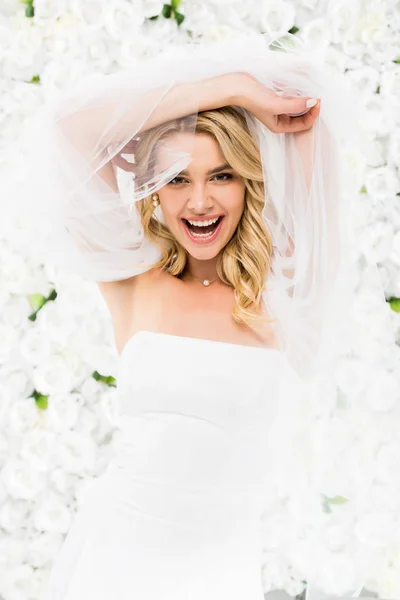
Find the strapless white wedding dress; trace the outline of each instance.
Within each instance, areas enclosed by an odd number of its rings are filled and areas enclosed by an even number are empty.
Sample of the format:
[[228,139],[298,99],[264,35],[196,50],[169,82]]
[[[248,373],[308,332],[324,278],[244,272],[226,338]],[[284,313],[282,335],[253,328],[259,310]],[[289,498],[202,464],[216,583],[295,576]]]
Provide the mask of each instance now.
[[56,558],[46,587],[45,600],[263,600],[261,561],[260,517],[268,491],[268,461],[273,459],[268,449],[268,433],[278,411],[280,385],[288,363],[278,349],[250,347],[222,342],[141,331],[129,340],[121,354],[117,381],[120,425],[115,441],[115,452],[109,467],[91,487]]

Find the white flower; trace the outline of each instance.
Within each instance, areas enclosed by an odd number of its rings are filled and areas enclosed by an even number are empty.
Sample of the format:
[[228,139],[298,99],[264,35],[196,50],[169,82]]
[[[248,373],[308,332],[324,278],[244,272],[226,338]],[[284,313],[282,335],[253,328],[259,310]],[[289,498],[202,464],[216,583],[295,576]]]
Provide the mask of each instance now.
[[71,515],[69,510],[61,496],[51,491],[49,491],[41,500],[32,512],[31,518],[34,526],[37,530],[42,532],[57,533],[63,534],[68,532],[71,522]]
[[279,37],[287,33],[292,28],[295,23],[295,11],[294,7],[291,3],[284,0],[263,0],[260,13],[261,13],[260,24],[261,30],[268,33],[273,37]]
[[331,42],[331,38],[329,30],[327,26],[325,18],[317,18],[309,21],[301,30],[301,38],[309,47],[313,46],[315,50],[325,55],[327,49]]
[[36,406],[35,399],[26,397],[28,398],[15,400],[9,407],[8,412],[7,432],[9,436],[25,433],[29,432],[38,422],[39,410]]
[[393,513],[376,511],[358,515],[354,530],[356,536],[361,543],[370,546],[378,547],[383,549],[387,547],[391,544],[395,544],[398,539],[399,529],[397,522],[397,516]]
[[142,7],[144,18],[148,18],[160,15],[164,4],[164,0],[142,0]]
[[388,222],[378,221],[374,224],[369,226],[367,230],[360,235],[360,248],[371,263],[382,261],[389,257],[392,251],[394,231],[392,223]]
[[50,396],[48,403],[48,407],[45,412],[46,426],[47,428],[57,432],[67,431],[73,428],[78,418],[79,413],[84,403],[84,400],[80,394],[55,393]]
[[4,597],[10,600],[25,600],[28,598],[37,598],[40,588],[40,577],[37,577],[33,568],[28,563],[7,568],[5,571],[5,578],[2,593],[4,593]]
[[53,490],[57,492],[62,495],[64,499],[70,498],[71,502],[73,498],[73,489],[79,479],[78,476],[72,474],[65,471],[64,467],[56,467],[51,469],[48,475],[49,484],[52,486]]
[[68,431],[62,433],[55,451],[55,464],[63,467],[68,472],[80,475],[93,472],[95,468],[96,458],[96,445],[93,440],[84,435],[74,431]]
[[40,470],[34,469],[24,461],[18,458],[10,458],[5,464],[1,472],[5,489],[12,498],[17,499],[29,500],[34,499],[39,492],[45,487],[45,474]]
[[388,161],[393,163],[395,165],[400,163],[400,132],[395,130],[388,141]]
[[369,193],[373,196],[383,199],[387,197],[395,194],[400,191],[400,181],[395,168],[388,166],[384,166],[369,171],[365,182]]
[[40,535],[32,539],[27,543],[25,543],[26,548],[27,562],[33,567],[40,568],[53,561],[55,556],[58,554],[66,538],[61,533],[55,532],[42,532]]
[[344,41],[344,36],[359,18],[359,14],[361,11],[360,2],[347,2],[347,0],[335,0],[335,2],[329,2],[327,6],[326,22],[327,26],[331,28],[333,43],[340,44]]
[[113,2],[108,4],[104,26],[107,34],[115,39],[119,40],[122,38],[133,36],[137,34],[142,26],[144,21],[144,13],[140,2],[131,0],[129,3],[124,0],[113,0]]
[[22,500],[16,500],[14,499],[5,501],[1,506],[0,511],[0,526],[7,532],[13,533],[14,532],[19,531],[23,528],[28,527],[30,522],[31,509],[32,503]]
[[[381,482],[393,485],[400,485],[400,472],[399,468],[400,460],[400,441],[394,441],[383,444],[379,450],[376,457],[377,467],[377,476]],[[396,502],[400,502],[399,497]]]
[[10,534],[8,534],[1,538],[0,539],[0,564],[5,565],[11,565],[20,564],[26,561],[26,547],[25,540],[14,537]]
[[19,451],[19,457],[29,466],[38,471],[48,472],[48,471],[52,461],[52,457],[57,439],[55,433],[36,428],[25,434]]
[[370,369],[366,382],[365,399],[372,410],[379,412],[385,412],[393,409],[400,404],[400,387],[399,382],[395,375],[387,371],[386,368],[379,368],[378,366],[373,369]]

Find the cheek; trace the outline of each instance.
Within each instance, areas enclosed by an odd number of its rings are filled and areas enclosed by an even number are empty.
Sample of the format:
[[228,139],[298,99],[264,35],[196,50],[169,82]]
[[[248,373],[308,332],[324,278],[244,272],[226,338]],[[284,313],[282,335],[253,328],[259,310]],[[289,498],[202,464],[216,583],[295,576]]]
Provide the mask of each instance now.
[[239,184],[230,187],[230,189],[227,189],[224,194],[224,204],[227,211],[233,216],[240,217],[244,209],[245,201],[245,189],[243,185]]
[[185,203],[185,197],[182,191],[177,190],[173,190],[169,188],[164,188],[158,192],[159,194],[160,202],[163,214],[164,214],[165,218],[173,217],[180,213]]

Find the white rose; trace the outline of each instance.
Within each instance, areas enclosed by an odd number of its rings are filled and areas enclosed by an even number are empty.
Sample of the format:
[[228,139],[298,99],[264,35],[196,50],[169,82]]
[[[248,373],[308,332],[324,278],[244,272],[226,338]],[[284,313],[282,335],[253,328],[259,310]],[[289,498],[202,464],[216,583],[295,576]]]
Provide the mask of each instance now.
[[31,566],[26,564],[16,565],[13,567],[6,570],[4,586],[4,595],[7,600],[25,600],[28,598],[37,598],[39,591],[39,580]]
[[3,60],[3,74],[7,79],[14,80],[30,80],[33,74],[40,73],[46,61],[46,56],[43,45],[43,34],[40,27],[36,27],[32,20],[26,18],[22,10],[19,14],[14,16],[12,20],[12,43],[8,46],[6,55]]
[[360,235],[360,248],[366,256],[367,260],[373,263],[385,260],[391,255],[393,244],[393,240],[394,232],[392,223],[389,222],[377,221]]
[[379,450],[376,457],[377,467],[377,474],[380,480],[388,484],[396,485],[400,485],[400,472],[399,468],[400,460],[400,441],[391,441],[393,442],[384,443]]
[[35,0],[34,6],[35,10],[35,23],[38,25],[44,26],[47,24],[47,20],[55,21],[57,19],[63,16],[67,9],[67,4],[66,0],[58,0],[55,2],[52,0]]
[[400,133],[398,130],[394,130],[388,141],[387,150],[388,163],[393,163],[393,165],[400,164]]
[[[379,130],[379,136],[390,135],[393,129],[393,123],[395,123],[397,119],[397,112],[396,107],[388,102],[379,94],[374,94],[364,99],[364,108],[361,115],[361,119],[366,130],[373,134]],[[360,103],[360,109],[362,106]]]
[[[19,399],[21,396],[25,397],[33,392],[33,388],[31,377],[31,373],[28,365],[22,364],[16,360],[13,360],[7,352],[2,353],[2,349],[0,344],[0,358],[7,357],[9,362],[0,368],[0,393],[3,398]],[[0,326],[0,340],[2,335],[4,335],[2,341],[7,340],[10,344],[10,346],[18,344],[9,330],[6,330]]]
[[268,33],[274,37],[279,37],[286,34],[291,29],[295,23],[295,11],[294,7],[291,3],[284,0],[263,0],[261,8],[261,15],[260,22],[261,30]]
[[325,56],[327,49],[331,42],[330,30],[327,27],[325,18],[318,18],[308,21],[301,29],[301,38],[308,46],[312,46],[317,51]]
[[23,399],[14,401],[10,406],[8,412],[7,433],[10,438],[14,435],[23,434],[29,431],[38,424],[39,416],[39,411],[33,398],[25,398]]
[[337,382],[343,393],[352,396],[358,396],[363,389],[364,385],[363,381],[367,366],[364,362],[354,357],[344,357],[339,363],[337,368],[336,377]]
[[329,26],[332,34],[332,42],[336,44],[341,44],[344,38],[344,36],[359,18],[359,4],[346,2],[345,0],[338,0],[335,2],[329,2],[327,6],[326,18],[326,22]]
[[72,0],[70,7],[71,12],[79,18],[83,22],[85,29],[96,29],[104,26],[105,25],[108,8],[108,4],[106,0],[90,0],[83,2],[79,0]]
[[73,491],[77,481],[79,477],[67,472],[61,467],[57,467],[52,469],[48,474],[48,480],[54,491],[55,491],[62,495],[66,500],[67,496],[72,502],[73,496]]
[[372,169],[368,172],[365,183],[369,194],[380,199],[384,199],[389,196],[394,195],[400,190],[400,181],[397,173],[394,167],[387,165],[374,169]]
[[209,29],[218,25],[218,21],[214,10],[211,10],[209,6],[203,2],[193,4],[191,2],[185,11],[185,26],[187,30],[193,31],[195,36],[199,36],[206,35]]
[[398,524],[396,527],[396,516],[394,513],[375,511],[358,516],[354,531],[358,540],[363,544],[384,549],[392,544],[396,544],[398,539]]
[[[398,102],[400,95],[400,68],[398,64],[389,66],[384,70],[381,76],[381,83],[380,94],[387,100],[394,105],[398,106]],[[391,133],[396,135],[395,131]]]
[[164,4],[164,0],[142,0],[142,7],[143,13],[145,18],[148,18],[160,15]]
[[36,529],[39,531],[53,533],[59,533],[63,534],[68,532],[71,522],[71,514],[63,498],[59,495],[49,490],[48,493],[41,500],[32,512],[31,521]]
[[10,534],[6,534],[0,540],[0,564],[5,565],[11,565],[20,564],[26,561],[26,545],[25,540],[20,538],[14,537]]
[[50,339],[39,327],[33,327],[27,331],[19,344],[19,351],[24,359],[28,362],[29,365],[35,366],[48,360],[51,355],[52,347]]
[[28,432],[24,435],[22,443],[19,449],[19,457],[24,461],[26,465],[30,466],[38,471],[48,472],[51,463],[51,459],[57,440],[56,436],[54,432],[47,431],[37,428]]
[[61,434],[57,448],[56,446],[55,459],[56,465],[60,465],[68,472],[80,475],[90,473],[94,470],[96,461],[97,445],[90,439],[86,436],[74,431],[66,431]]
[[40,568],[53,561],[55,556],[58,554],[65,540],[65,536],[63,534],[56,532],[42,532],[41,534],[36,536],[27,543],[25,541],[27,558],[27,562],[33,567]]
[[84,403],[84,399],[80,394],[74,393],[55,393],[50,396],[47,410],[45,412],[46,427],[51,430],[57,432],[67,431],[74,428],[80,411]]
[[45,486],[45,474],[41,471],[35,469],[18,458],[10,458],[5,464],[1,472],[5,489],[12,498],[17,499],[29,500],[34,499],[37,495]]
[[89,374],[88,369],[83,366],[79,357],[71,350],[65,349],[62,354],[54,355],[49,358],[47,362],[36,366],[33,375],[34,388],[44,395],[49,395],[58,392],[66,392],[72,390],[83,378]]
[[104,26],[107,34],[116,40],[138,34],[144,22],[144,13],[141,5],[137,2],[132,2],[128,3],[122,0],[115,0],[107,6],[106,18]]
[[377,412],[386,412],[395,408],[400,403],[400,388],[398,378],[392,373],[390,373],[383,368],[377,366],[373,369],[370,369],[366,381],[366,387],[364,400],[366,401],[371,409]]
[[30,520],[32,504],[33,503],[22,500],[8,500],[2,504],[0,511],[0,526],[7,532],[13,533],[14,532],[30,526]]

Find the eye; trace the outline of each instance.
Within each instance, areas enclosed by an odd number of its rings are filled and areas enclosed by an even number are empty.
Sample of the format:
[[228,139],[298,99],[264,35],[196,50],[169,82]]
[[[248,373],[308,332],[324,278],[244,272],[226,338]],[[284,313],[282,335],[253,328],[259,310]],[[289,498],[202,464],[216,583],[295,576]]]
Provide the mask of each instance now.
[[230,173],[222,173],[214,175],[214,178],[221,178],[216,180],[218,181],[222,181],[220,182],[227,181],[233,178],[233,175]]
[[187,181],[182,177],[176,176],[178,177],[173,178],[168,184],[177,185]]

